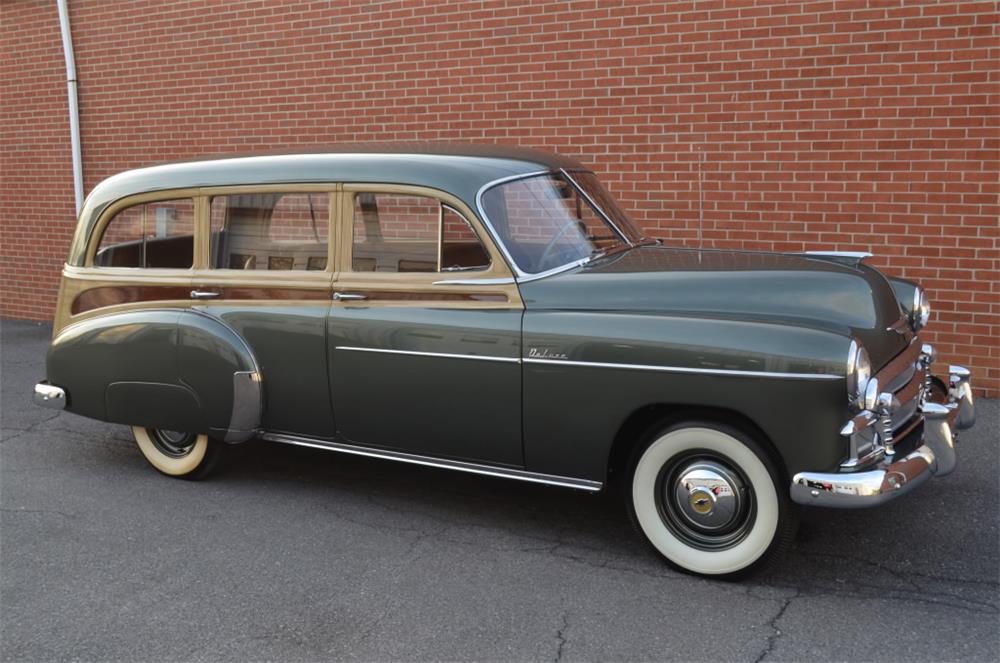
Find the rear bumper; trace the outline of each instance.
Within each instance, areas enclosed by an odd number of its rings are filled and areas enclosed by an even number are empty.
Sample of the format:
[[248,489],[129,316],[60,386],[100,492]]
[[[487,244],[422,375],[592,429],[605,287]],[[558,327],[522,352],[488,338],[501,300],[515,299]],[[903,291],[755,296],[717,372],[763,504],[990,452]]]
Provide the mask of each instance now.
[[858,472],[800,472],[793,477],[790,489],[791,498],[799,504],[840,508],[864,508],[879,505],[912,491],[933,476],[944,476],[953,471],[956,464],[955,437],[952,430],[970,428],[975,423],[975,408],[968,370],[953,365],[950,369],[951,382],[946,403],[925,402],[920,408],[923,419],[922,438],[916,449],[901,458],[884,458],[876,469]]
[[60,387],[51,384],[46,381],[41,381],[34,386],[33,401],[36,405],[52,409],[61,410],[65,408],[66,404],[66,392]]

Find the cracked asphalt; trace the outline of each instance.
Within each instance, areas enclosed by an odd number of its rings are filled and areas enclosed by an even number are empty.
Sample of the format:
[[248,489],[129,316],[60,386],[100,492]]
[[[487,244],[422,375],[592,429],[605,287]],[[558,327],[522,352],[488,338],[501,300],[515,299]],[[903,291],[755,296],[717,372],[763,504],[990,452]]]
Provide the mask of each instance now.
[[6,320],[0,323],[0,658],[11,661],[86,659],[144,661],[261,660],[488,660],[995,661],[1000,659],[998,607],[998,402],[981,400],[977,428],[962,435],[957,472],[877,510],[805,512],[798,541],[782,565],[766,576],[740,585],[709,581],[673,572],[646,548],[616,500],[589,494],[259,442],[241,446],[213,479],[198,484],[164,478],[146,465],[125,428],[37,408],[30,403],[29,389],[43,375],[48,326]]

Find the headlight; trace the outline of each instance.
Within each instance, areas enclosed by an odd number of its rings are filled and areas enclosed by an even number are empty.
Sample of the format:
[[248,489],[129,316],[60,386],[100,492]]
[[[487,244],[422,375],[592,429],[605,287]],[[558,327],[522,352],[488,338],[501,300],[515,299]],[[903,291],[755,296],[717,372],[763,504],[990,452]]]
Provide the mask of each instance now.
[[913,305],[910,314],[910,323],[914,331],[918,331],[928,324],[931,312],[931,308],[928,295],[921,287],[914,288],[913,301]]
[[850,345],[847,366],[847,380],[848,400],[860,408],[866,408],[866,390],[871,379],[871,365],[869,355],[863,346],[856,340],[852,340]]

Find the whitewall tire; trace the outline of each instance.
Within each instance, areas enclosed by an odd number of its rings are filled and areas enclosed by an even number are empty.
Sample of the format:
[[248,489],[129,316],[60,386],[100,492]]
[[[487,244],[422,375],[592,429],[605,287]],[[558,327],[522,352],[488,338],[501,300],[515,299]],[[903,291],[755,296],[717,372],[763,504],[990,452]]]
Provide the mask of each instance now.
[[796,511],[787,494],[787,486],[767,452],[749,436],[734,428],[712,422],[685,422],[672,425],[655,434],[634,461],[629,489],[630,505],[635,522],[653,548],[675,567],[690,573],[728,579],[743,577],[763,568],[790,544],[797,524]]
[[203,434],[191,434],[141,427],[132,427],[133,435],[142,454],[155,469],[168,476],[189,479],[202,479],[211,471],[221,451],[220,443]]

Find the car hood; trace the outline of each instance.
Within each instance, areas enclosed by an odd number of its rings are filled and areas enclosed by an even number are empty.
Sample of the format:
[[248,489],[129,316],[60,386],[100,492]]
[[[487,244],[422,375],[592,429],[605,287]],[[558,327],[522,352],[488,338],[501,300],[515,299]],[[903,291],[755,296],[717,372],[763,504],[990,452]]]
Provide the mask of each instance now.
[[887,330],[903,316],[889,281],[876,269],[855,261],[811,255],[643,246],[595,260],[579,268],[520,285],[527,309],[639,311],[762,321],[819,328],[858,337],[867,348],[877,369],[905,348],[911,336]]

